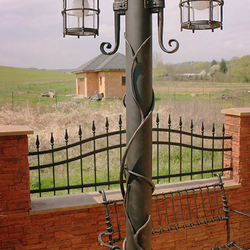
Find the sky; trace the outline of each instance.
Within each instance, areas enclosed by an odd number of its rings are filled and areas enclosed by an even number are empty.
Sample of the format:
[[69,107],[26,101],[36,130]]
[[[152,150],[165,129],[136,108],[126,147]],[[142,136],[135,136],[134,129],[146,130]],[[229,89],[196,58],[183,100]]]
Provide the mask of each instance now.
[[[98,38],[88,37],[81,37],[79,40],[77,37],[67,36],[63,38],[62,30],[63,22],[61,13],[63,4],[63,0],[0,0],[0,66],[22,67],[25,68],[33,67],[41,69],[74,69],[101,53],[99,47],[102,42],[108,41],[114,44],[113,0],[100,0],[100,29]],[[166,48],[169,39],[177,39],[180,44],[179,50],[173,54],[167,54],[161,51],[158,44],[157,37],[157,29],[156,16],[154,13],[153,22],[153,52],[160,53],[164,63],[174,63],[190,61],[211,61],[214,59],[218,61],[222,59],[229,60],[235,56],[241,57],[250,54],[250,0],[224,0],[224,11],[223,30],[218,29],[213,32],[209,31],[197,31],[194,33],[188,30],[180,31],[180,19],[179,0],[165,0],[166,7],[164,11],[164,43]],[[118,51],[125,54],[125,43],[123,38],[125,17],[122,17],[121,38],[120,47]]]

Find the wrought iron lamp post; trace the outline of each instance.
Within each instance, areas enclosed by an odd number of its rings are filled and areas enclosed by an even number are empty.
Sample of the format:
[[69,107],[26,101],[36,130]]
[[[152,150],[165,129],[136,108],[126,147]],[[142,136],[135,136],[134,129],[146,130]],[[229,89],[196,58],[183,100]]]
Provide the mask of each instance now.
[[[122,248],[131,250],[140,249],[151,250],[151,196],[154,189],[154,185],[152,181],[152,113],[154,105],[154,94],[152,88],[152,14],[157,14],[158,18],[158,36],[159,44],[162,50],[167,53],[173,53],[177,51],[179,47],[178,41],[174,39],[169,40],[168,45],[173,48],[167,50],[163,44],[163,12],[165,0],[114,0],[113,6],[115,25],[115,43],[114,48],[108,41],[101,44],[100,48],[103,54],[109,55],[113,54],[118,50],[120,41],[120,16],[125,14],[126,26],[125,40],[126,42],[126,110],[127,118],[126,125],[127,147],[121,164],[120,181],[121,190],[124,200],[124,206],[126,218],[127,230],[127,235]],[[64,26],[63,31],[64,35],[71,35],[82,36],[91,35],[95,36],[98,35],[99,20],[99,0],[63,0],[64,8],[62,12],[64,21]],[[181,0],[179,5],[181,10],[181,29],[189,29],[193,30],[208,29],[214,29],[222,26],[222,10],[223,0]],[[207,18],[199,20],[196,12],[202,11],[206,12],[209,9]],[[221,9],[221,20],[214,20],[214,12],[217,7]],[[69,26],[69,22],[71,18],[75,18],[75,27]],[[126,178],[126,189],[124,189],[123,182],[124,175]],[[86,20],[87,18],[91,19],[88,27]]]

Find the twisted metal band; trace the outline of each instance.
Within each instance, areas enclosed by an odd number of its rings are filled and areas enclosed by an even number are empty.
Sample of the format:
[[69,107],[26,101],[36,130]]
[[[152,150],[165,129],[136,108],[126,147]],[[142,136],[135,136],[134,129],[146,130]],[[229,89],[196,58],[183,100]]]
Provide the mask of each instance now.
[[[132,144],[138,133],[142,128],[143,126],[151,116],[154,108],[155,99],[154,96],[154,92],[152,89],[152,101],[150,109],[148,113],[144,115],[142,108],[139,103],[136,95],[134,83],[133,81],[134,69],[137,57],[143,47],[151,38],[151,35],[142,43],[138,50],[134,53],[131,45],[125,36],[125,41],[126,41],[133,55],[132,56],[131,74],[130,85],[133,99],[137,106],[140,112],[141,118],[141,122],[140,124],[130,139],[128,143],[122,159],[120,170],[120,187],[123,198],[124,207],[125,215],[134,234],[134,242],[139,250],[143,250],[143,248],[139,245],[138,238],[142,230],[150,223],[151,219],[151,215],[149,215],[147,220],[145,224],[140,228],[136,231],[130,218],[127,209],[127,202],[131,187],[132,186],[128,185],[126,190],[124,189],[123,180],[123,176],[127,174],[129,175],[133,175],[138,178],[144,181],[150,185],[152,189],[152,194],[154,191],[155,185],[150,179],[129,169],[125,168],[127,156]],[[126,248],[126,237],[123,243],[123,250],[127,249]]]

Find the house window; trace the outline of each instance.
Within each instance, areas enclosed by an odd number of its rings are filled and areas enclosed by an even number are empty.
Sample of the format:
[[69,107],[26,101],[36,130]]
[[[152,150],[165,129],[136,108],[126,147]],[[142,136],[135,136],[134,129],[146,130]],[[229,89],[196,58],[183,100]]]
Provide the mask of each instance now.
[[103,77],[100,77],[99,80],[99,85],[102,86],[103,81]]
[[124,76],[122,76],[122,85],[126,85],[126,77]]

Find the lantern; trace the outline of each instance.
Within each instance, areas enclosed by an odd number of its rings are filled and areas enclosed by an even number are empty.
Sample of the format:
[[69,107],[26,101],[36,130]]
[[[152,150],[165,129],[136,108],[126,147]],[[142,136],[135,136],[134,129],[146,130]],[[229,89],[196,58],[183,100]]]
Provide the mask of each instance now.
[[63,0],[63,9],[62,13],[63,17],[63,36],[67,35],[78,36],[76,37],[85,36],[94,36],[98,35],[99,31],[99,12],[100,14],[99,5],[99,0]]
[[181,20],[181,30],[186,29],[192,30],[193,32],[196,30],[210,30],[214,31],[214,29],[223,27],[222,23],[223,17],[223,9],[222,9],[224,2],[223,0],[181,0],[180,2]]

